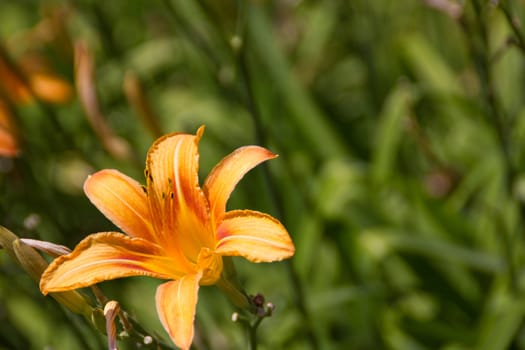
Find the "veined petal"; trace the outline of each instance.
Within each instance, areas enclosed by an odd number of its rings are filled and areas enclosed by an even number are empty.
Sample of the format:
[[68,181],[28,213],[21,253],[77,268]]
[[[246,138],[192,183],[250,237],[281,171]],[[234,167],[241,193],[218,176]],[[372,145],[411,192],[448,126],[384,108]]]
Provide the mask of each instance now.
[[152,213],[158,213],[159,221],[155,220],[157,232],[162,232],[166,235],[163,240],[163,247],[172,250],[180,250],[195,264],[201,247],[212,247],[214,242],[209,217],[208,203],[199,185],[198,176],[198,142],[204,130],[202,126],[197,132],[197,135],[183,134],[171,134],[158,139],[150,149],[148,153],[146,168],[147,186]]
[[269,159],[277,157],[277,155],[264,148],[257,146],[246,146],[237,149],[226,157],[214,167],[208,176],[203,186],[203,190],[210,204],[210,210],[215,221],[218,222],[226,210],[226,203],[231,193],[237,184],[248,171],[262,162]]
[[71,254],[61,256],[54,260],[43,273],[40,282],[40,289],[45,294],[52,292],[65,291],[89,286],[107,280],[130,276],[143,275],[163,279],[175,279],[184,275],[189,271],[180,271],[176,261],[171,258],[166,257],[160,247],[141,238],[132,238],[123,234],[114,232],[104,232],[90,235],[80,242]]
[[98,172],[88,177],[84,184],[84,191],[92,203],[110,220],[117,226],[130,236],[143,238],[152,242],[157,242],[153,229],[152,222],[145,190],[138,182],[116,170],[110,169],[106,169]]
[[199,273],[191,275],[187,275],[175,281],[166,282],[158,287],[156,293],[156,306],[160,321],[174,343],[180,348],[185,350],[190,348],[194,334],[194,320],[198,296],[199,283],[202,273]]
[[271,216],[263,213],[247,210],[237,210],[227,212],[217,230],[217,238],[218,242],[214,253],[226,256],[241,256],[253,262],[266,262],[277,261],[292,257],[295,251],[295,248],[287,231],[279,221]]

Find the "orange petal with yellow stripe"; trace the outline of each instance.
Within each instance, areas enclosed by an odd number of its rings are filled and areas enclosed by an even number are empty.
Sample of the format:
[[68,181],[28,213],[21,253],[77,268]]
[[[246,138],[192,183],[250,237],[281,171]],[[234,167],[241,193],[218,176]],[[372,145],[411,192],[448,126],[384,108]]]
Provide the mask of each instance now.
[[194,334],[194,321],[198,296],[199,283],[202,273],[199,273],[191,275],[187,275],[175,281],[166,282],[157,287],[156,296],[156,306],[160,321],[174,343],[183,350],[190,349]]
[[166,257],[162,249],[158,246],[140,238],[134,238],[115,232],[104,232],[90,235],[80,242],[70,254],[61,256],[54,260],[43,273],[40,283],[40,289],[44,293],[65,291],[85,287],[104,281],[123,277],[143,275],[163,279],[175,279],[184,275],[188,271],[178,271],[172,259]]
[[110,220],[117,226],[130,236],[143,238],[152,242],[157,242],[153,228],[151,223],[152,219],[150,214],[147,196],[144,188],[138,182],[116,170],[110,169],[106,169],[98,172],[88,177],[84,184],[84,191],[92,203]]
[[156,231],[166,235],[162,238],[163,246],[171,251],[176,250],[182,251],[192,262],[196,262],[201,247],[212,247],[214,243],[209,217],[208,203],[199,185],[198,174],[198,142],[205,128],[200,127],[196,135],[184,134],[170,134],[158,139],[150,149],[148,154],[146,167],[147,183],[147,189],[152,213],[156,213],[153,219]]
[[276,219],[266,214],[254,211],[246,210],[235,210],[226,213],[223,220],[217,230],[217,239],[218,241],[215,253],[225,256],[241,256],[253,262],[266,262],[279,261],[293,256],[295,248],[287,231],[283,225]]
[[216,221],[220,220],[226,209],[226,204],[232,192],[237,184],[247,172],[262,162],[277,157],[277,155],[264,148],[257,146],[246,146],[237,149],[226,157],[212,169],[205,182],[203,188],[211,207],[210,210],[213,217]]

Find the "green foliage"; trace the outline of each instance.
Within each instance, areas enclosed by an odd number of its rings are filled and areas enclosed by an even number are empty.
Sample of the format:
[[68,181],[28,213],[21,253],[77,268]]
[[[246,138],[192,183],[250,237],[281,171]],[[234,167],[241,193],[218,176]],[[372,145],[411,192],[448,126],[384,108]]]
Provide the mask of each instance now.
[[[259,349],[444,349],[525,349],[525,197],[524,193],[525,145],[525,40],[525,3],[516,0],[368,1],[249,1],[171,0],[135,1],[40,1],[0,2],[1,54],[16,66],[26,53],[45,57],[51,69],[75,86],[72,42],[85,42],[94,59],[96,88],[103,117],[114,134],[130,146],[131,156],[118,159],[107,147],[76,96],[60,106],[36,100],[29,104],[10,103],[23,149],[17,158],[0,158],[0,223],[22,237],[44,240],[72,247],[88,234],[116,229],[89,202],[81,190],[86,175],[102,168],[116,168],[143,182],[144,157],[155,136],[127,99],[122,84],[131,71],[143,85],[143,95],[163,133],[178,131],[194,133],[199,125],[206,124],[200,158],[203,177],[224,155],[245,144],[260,144],[281,156],[247,175],[231,197],[230,208],[251,208],[278,216],[290,232],[298,251],[291,261],[264,265],[235,260],[241,282],[249,294],[263,293],[276,307],[275,313],[258,328]],[[106,341],[90,325],[40,294],[37,286],[3,249],[0,254],[0,349],[101,349]],[[243,328],[230,320],[235,308],[214,288],[201,288],[194,349],[248,348]],[[117,301],[149,332],[168,340],[155,314],[154,291],[159,281],[143,278],[109,281],[100,286],[106,296]],[[57,33],[51,30],[52,19],[64,25]],[[121,348],[132,349],[135,343],[123,340]],[[56,37],[45,37],[45,25]],[[9,93],[0,89],[0,100]],[[0,86],[7,80],[0,72]]]

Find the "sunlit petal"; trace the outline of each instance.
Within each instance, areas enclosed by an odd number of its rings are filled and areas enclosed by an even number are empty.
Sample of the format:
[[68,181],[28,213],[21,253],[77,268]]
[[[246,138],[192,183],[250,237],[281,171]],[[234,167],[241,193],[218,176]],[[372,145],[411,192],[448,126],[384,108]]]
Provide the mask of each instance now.
[[212,231],[210,227],[208,205],[198,181],[198,143],[203,131],[202,126],[196,135],[184,134],[171,134],[161,138],[150,148],[147,160],[147,187],[150,198],[151,211],[159,215],[155,222],[157,231],[165,234],[163,246],[170,250],[181,249],[192,262],[196,262],[201,247],[213,247]]
[[188,271],[177,271],[176,262],[164,256],[162,249],[158,246],[140,238],[134,238],[115,232],[96,233],[87,237],[77,245],[73,252],[55,259],[44,272],[41,278],[40,285],[42,293],[71,290],[92,285],[102,281],[130,276],[143,275],[163,279],[174,279],[182,276]]
[[187,275],[178,280],[165,283],[158,287],[156,293],[156,305],[158,315],[163,326],[175,344],[182,349],[189,349],[193,340],[194,332],[194,320],[198,296],[199,282],[202,273],[192,275]]
[[139,237],[155,242],[156,240],[151,221],[147,198],[145,190],[138,182],[116,170],[109,169],[100,171],[90,176],[84,183],[84,191],[92,203],[110,220],[121,229],[130,236]]
[[210,210],[214,219],[218,221],[224,213],[226,209],[226,203],[231,193],[236,185],[249,170],[266,160],[277,157],[277,155],[264,148],[257,146],[246,146],[237,149],[226,157],[212,169],[203,186],[203,189],[210,203]]
[[217,230],[218,241],[215,253],[227,256],[241,256],[253,262],[266,262],[277,261],[291,257],[295,253],[295,248],[286,229],[278,220],[266,214],[254,211],[244,210],[234,210],[226,213],[222,222]]

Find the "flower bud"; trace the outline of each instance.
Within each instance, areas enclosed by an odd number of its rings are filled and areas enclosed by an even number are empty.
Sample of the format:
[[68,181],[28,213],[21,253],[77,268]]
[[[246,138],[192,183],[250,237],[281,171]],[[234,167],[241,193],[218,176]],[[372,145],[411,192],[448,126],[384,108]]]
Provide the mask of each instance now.
[[106,321],[106,330],[108,341],[108,350],[118,350],[117,346],[116,337],[116,328],[114,320],[120,311],[120,307],[117,301],[112,300],[105,304],[104,310],[104,314]]
[[[20,265],[34,280],[39,281],[42,273],[47,268],[48,264],[44,258],[34,249],[17,238],[12,244],[12,247],[17,260]],[[85,297],[77,291],[69,291],[67,292],[58,292],[50,294],[55,300],[74,313],[81,314],[87,317],[91,314],[92,308]]]
[[4,227],[0,225],[0,247],[1,247],[6,250],[6,251],[9,255],[14,261],[18,262],[16,255],[12,246],[14,241],[19,238],[16,235]]
[[27,239],[23,238],[19,240],[29,246],[33,248],[46,253],[54,257],[56,257],[68,254],[72,251],[68,247],[61,245],[55,244],[50,242],[32,239]]

